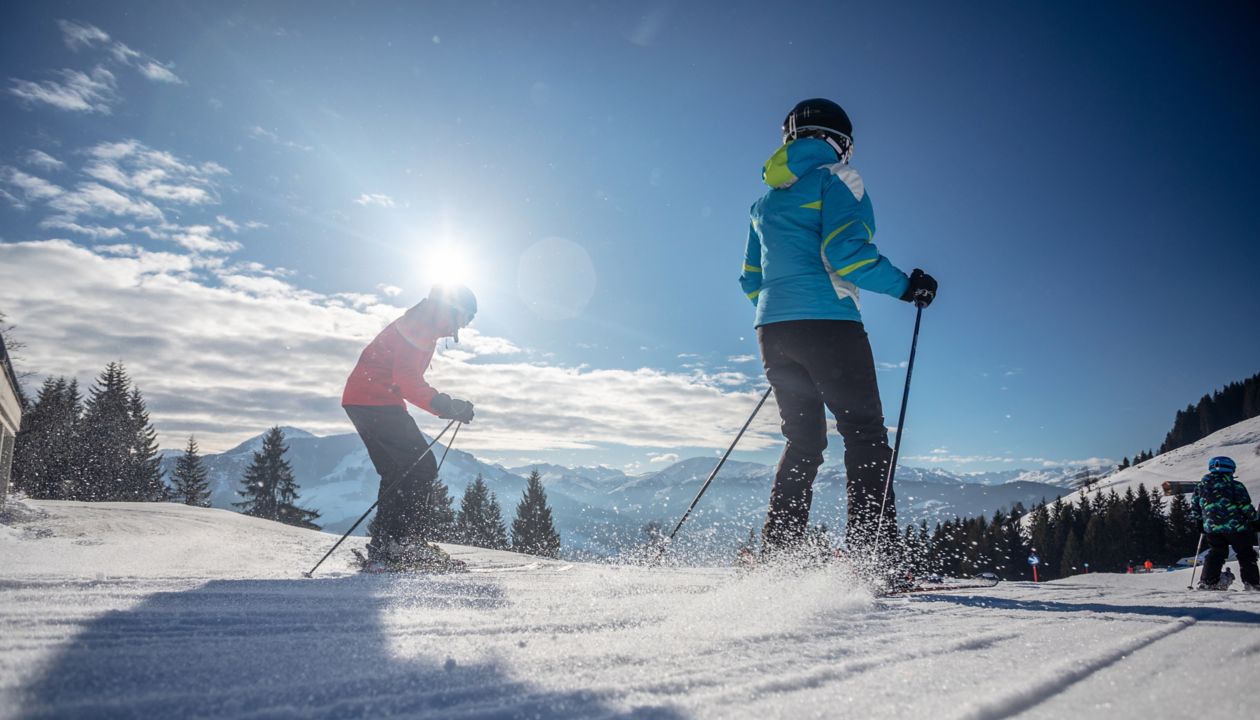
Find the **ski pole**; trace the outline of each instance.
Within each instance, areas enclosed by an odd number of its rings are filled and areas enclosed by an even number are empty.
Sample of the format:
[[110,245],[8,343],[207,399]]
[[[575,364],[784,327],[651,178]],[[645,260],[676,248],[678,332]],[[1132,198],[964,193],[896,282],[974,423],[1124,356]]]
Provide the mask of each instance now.
[[[433,447],[438,441],[457,421],[452,419],[448,424],[428,445],[406,471],[398,476],[383,492],[378,494],[378,498],[341,537],[310,570],[302,574],[310,579],[321,564],[341,545],[378,505],[380,496],[386,495],[396,487],[419,463],[426,456],[431,452]],[[446,450],[449,451],[449,444]]]
[[1194,589],[1194,579],[1197,568],[1198,561],[1202,543],[1205,534],[1201,532],[1199,538],[1196,549],[1192,566],[1192,571],[1191,580],[1188,589]]
[[[445,459],[456,439],[463,423],[457,424],[450,440],[447,444],[437,465],[437,470],[440,474],[440,469],[444,463]],[[435,479],[430,485],[427,492],[424,506],[426,511],[432,507],[433,492],[435,486],[439,479],[435,473]]]
[[685,522],[722,467],[737,444],[772,392],[772,388],[767,388],[765,392],[749,417],[726,451],[699,490],[695,497],[670,534],[660,545],[657,555],[653,562],[658,562],[663,555],[668,545]]
[[916,303],[917,310],[910,354],[907,367],[907,372],[900,411],[893,453],[888,470],[886,482],[881,502],[874,547],[877,557],[882,539],[882,528],[884,523],[887,499],[894,479],[904,427],[912,376],[916,354],[922,314],[923,306]]

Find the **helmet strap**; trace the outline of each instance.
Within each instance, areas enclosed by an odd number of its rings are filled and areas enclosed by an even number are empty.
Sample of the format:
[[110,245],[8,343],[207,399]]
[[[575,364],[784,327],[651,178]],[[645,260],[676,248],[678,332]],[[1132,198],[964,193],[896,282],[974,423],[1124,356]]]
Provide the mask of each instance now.
[[840,161],[846,164],[851,160],[853,146],[851,140],[843,145],[839,142],[830,134],[827,134],[822,137],[836,152]]

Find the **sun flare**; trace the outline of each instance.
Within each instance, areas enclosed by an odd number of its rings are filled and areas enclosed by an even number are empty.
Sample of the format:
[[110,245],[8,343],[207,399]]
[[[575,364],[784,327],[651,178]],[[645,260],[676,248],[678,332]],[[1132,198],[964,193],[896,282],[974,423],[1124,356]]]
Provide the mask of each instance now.
[[453,242],[445,242],[429,249],[424,255],[422,260],[425,272],[434,282],[463,284],[468,285],[473,282],[474,266],[468,253]]

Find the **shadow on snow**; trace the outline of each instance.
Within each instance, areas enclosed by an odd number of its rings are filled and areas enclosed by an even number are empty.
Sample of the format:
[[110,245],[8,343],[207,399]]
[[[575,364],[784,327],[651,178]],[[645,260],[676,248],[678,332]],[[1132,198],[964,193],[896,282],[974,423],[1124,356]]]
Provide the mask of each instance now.
[[[581,690],[554,692],[540,689],[496,662],[466,665],[447,657],[400,658],[391,648],[412,638],[432,646],[434,636],[462,636],[460,626],[426,623],[425,609],[463,608],[474,622],[478,611],[500,610],[508,605],[498,584],[462,576],[405,579],[356,576],[321,580],[215,580],[189,591],[156,593],[132,609],[110,612],[92,621],[52,659],[38,680],[23,692],[20,717],[88,717],[288,716],[309,718],[410,717],[646,718],[672,720],[683,715],[669,707],[641,707],[628,712],[613,709],[606,694]],[[383,615],[402,608],[398,627],[386,630]]]
[[946,602],[964,606],[992,609],[1037,612],[1083,612],[1136,615],[1173,618],[1190,617],[1200,622],[1216,622],[1239,623],[1255,626],[1260,623],[1260,613],[1230,608],[1187,604],[1182,606],[1118,605],[1094,602],[1076,602],[1012,599],[979,595],[961,595],[924,593],[917,598],[937,602]]

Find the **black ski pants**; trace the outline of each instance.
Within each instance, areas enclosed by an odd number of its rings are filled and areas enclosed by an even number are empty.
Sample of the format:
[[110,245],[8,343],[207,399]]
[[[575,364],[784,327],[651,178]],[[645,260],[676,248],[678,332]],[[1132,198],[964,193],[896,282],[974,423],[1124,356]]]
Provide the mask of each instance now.
[[[848,509],[845,537],[850,552],[868,553],[873,546],[891,456],[869,340],[861,322],[825,320],[800,320],[766,324],[757,329],[765,371],[780,411],[782,431],[787,441],[776,471],[762,543],[769,552],[799,545],[807,528],[815,478],[827,444],[826,410],[831,410],[845,445]],[[885,508],[884,536],[891,539],[897,535],[894,497],[890,488]],[[891,553],[891,542],[883,546]]]
[[375,468],[381,478],[378,494],[378,509],[372,528],[372,544],[381,548],[387,540],[401,541],[421,540],[423,512],[430,491],[437,476],[437,467],[432,452],[422,456],[428,445],[415,422],[403,406],[372,406],[353,405],[343,407],[364,443]]
[[1201,581],[1209,585],[1213,585],[1219,582],[1223,566],[1228,556],[1229,548],[1233,547],[1239,566],[1241,580],[1252,585],[1260,585],[1260,568],[1257,564],[1257,552],[1253,546],[1256,540],[1256,532],[1241,532],[1237,533],[1209,533],[1204,536],[1209,548],[1203,564]]

